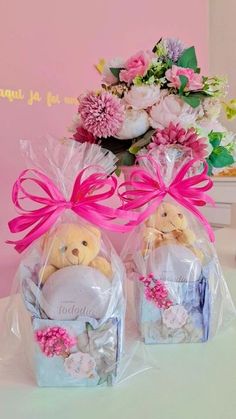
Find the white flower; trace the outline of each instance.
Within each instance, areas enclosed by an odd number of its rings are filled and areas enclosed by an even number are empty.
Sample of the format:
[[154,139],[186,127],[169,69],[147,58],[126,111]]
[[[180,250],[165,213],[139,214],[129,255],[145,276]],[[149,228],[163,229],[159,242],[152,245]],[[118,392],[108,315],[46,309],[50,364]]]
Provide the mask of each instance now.
[[131,87],[131,88],[125,95],[124,99],[128,105],[132,106],[132,108],[138,110],[143,109],[147,109],[147,108],[152,106],[156,103],[157,103],[160,97],[160,88],[159,86],[151,85],[144,85],[138,86],[140,85],[135,85]]
[[176,95],[170,94],[171,95],[166,95],[161,98],[160,102],[155,105],[151,108],[150,115],[150,123],[153,128],[158,128],[162,129],[168,126],[172,122],[176,124],[179,123],[185,128],[193,125],[196,119],[196,116],[198,112],[198,108],[193,108]]
[[93,378],[97,376],[95,369],[96,365],[94,358],[92,357],[87,353],[77,352],[78,353],[73,353],[69,355],[69,357],[65,359],[64,363],[64,367],[68,374],[77,379]]
[[124,61],[122,58],[118,57],[116,57],[104,65],[103,74],[102,72],[103,79],[102,77],[102,82],[108,85],[110,85],[116,83],[117,83],[118,79],[114,76],[110,69],[111,68],[120,68],[124,67]]
[[126,109],[125,114],[125,119],[121,128],[119,132],[115,137],[121,140],[132,139],[144,134],[149,128],[150,127],[149,118],[147,112],[144,110],[142,110]]
[[204,133],[204,136],[206,136],[206,138],[211,131],[220,132],[226,132],[227,130],[219,121],[215,120],[211,120],[203,118],[202,120],[198,121],[198,125]]
[[178,329],[184,326],[187,321],[188,317],[188,314],[185,308],[181,305],[173,305],[164,311],[162,316],[163,322],[168,328],[174,329]]

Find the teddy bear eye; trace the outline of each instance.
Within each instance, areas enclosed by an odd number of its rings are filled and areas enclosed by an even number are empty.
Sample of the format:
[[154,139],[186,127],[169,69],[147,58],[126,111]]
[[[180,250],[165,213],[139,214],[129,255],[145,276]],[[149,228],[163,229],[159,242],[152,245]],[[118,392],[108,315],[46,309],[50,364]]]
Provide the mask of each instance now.
[[88,244],[88,242],[86,241],[82,241],[83,246],[87,246]]
[[167,212],[163,212],[165,213],[162,213],[162,217],[166,217],[167,216]]
[[66,252],[68,248],[68,246],[62,246],[64,247],[60,247],[62,248],[60,249],[62,253]]

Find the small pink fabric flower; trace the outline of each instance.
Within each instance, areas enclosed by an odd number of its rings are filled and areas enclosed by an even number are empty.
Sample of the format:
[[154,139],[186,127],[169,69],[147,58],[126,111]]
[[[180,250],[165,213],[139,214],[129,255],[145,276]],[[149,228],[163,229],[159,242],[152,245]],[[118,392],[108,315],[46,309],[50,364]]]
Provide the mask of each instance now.
[[67,330],[63,328],[59,327],[49,327],[43,330],[37,330],[35,333],[35,337],[43,353],[48,357],[59,356],[63,356],[65,357],[69,355],[71,347],[73,347],[76,343],[76,339],[68,334]]
[[73,135],[73,139],[78,142],[83,143],[87,142],[92,144],[97,142],[96,136],[95,138],[94,135],[81,126],[79,126],[76,128],[76,132]]
[[119,75],[120,81],[127,82],[125,83],[131,84],[135,77],[138,76],[143,76],[146,74],[150,64],[151,60],[151,53],[142,51],[141,51],[131,57],[126,61],[124,65],[125,69],[121,70]]
[[78,111],[79,111],[82,123],[85,129],[89,132],[95,137],[101,138],[105,138],[116,135],[121,127],[124,120],[124,109],[121,100],[117,97],[105,91],[102,91],[98,94],[91,92],[81,99]]
[[168,291],[163,281],[158,280],[154,280],[154,276],[151,272],[147,277],[143,276],[138,279],[143,283],[145,287],[144,294],[146,298],[148,301],[152,301],[158,308],[163,309],[169,308],[173,303],[172,302],[168,297]]
[[181,305],[173,305],[165,310],[164,310],[162,318],[163,319],[163,323],[169,328],[174,329],[178,329],[182,327],[186,324],[188,318],[188,314],[185,308]]
[[193,155],[195,157],[201,159],[205,158],[208,154],[207,150],[208,144],[208,139],[199,137],[198,136],[194,128],[190,128],[186,130],[178,124],[169,123],[169,126],[163,129],[157,129],[157,130],[152,137],[152,141],[148,147],[150,151],[158,147],[171,145],[178,144],[185,147],[192,149]]
[[180,88],[181,84],[181,82],[179,76],[182,75],[188,78],[188,82],[185,88],[186,91],[196,91],[202,89],[203,85],[203,80],[201,75],[197,73],[195,73],[193,69],[180,67],[173,65],[172,68],[167,70],[165,74],[166,77],[169,81],[168,86],[170,87],[174,87],[178,89]]

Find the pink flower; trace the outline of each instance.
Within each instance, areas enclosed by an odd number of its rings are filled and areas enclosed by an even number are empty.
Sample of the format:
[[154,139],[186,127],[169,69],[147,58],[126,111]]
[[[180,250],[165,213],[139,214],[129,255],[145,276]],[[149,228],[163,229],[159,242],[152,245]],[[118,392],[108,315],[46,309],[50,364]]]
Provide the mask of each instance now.
[[88,132],[86,129],[81,126],[79,126],[76,128],[76,132],[73,135],[73,139],[78,142],[83,143],[87,142],[92,144],[97,142],[96,136],[95,138],[92,133]]
[[159,86],[151,85],[152,86],[147,85],[143,85],[139,86],[133,85],[130,90],[126,93],[124,98],[127,104],[128,104],[133,107],[132,108],[137,110],[146,109],[154,105],[159,100],[160,94],[160,88]]
[[159,102],[151,108],[150,113],[150,123],[153,128],[163,128],[169,125],[170,122],[177,123],[181,123],[181,125],[187,126],[192,125],[195,121],[198,108],[193,108],[182,100],[179,96],[172,94],[167,94],[165,90],[162,91]]
[[188,82],[185,88],[186,91],[196,91],[202,89],[203,85],[203,80],[201,75],[197,73],[195,73],[193,69],[180,67],[173,65],[171,69],[167,70],[165,74],[166,78],[171,82],[167,84],[170,87],[174,87],[178,89],[180,88],[181,84],[181,82],[179,76],[182,75],[188,78]]
[[141,51],[131,57],[126,61],[124,65],[125,69],[121,70],[119,77],[121,82],[122,81],[131,84],[135,77],[138,76],[143,76],[146,74],[150,64],[151,60],[151,53],[142,51]]
[[143,283],[145,288],[144,293],[145,296],[148,301],[152,301],[156,306],[157,307],[161,309],[165,309],[168,308],[173,304],[171,300],[168,299],[168,291],[163,281],[157,280],[154,279],[154,275],[152,273],[147,276],[148,277],[142,276],[138,279]]
[[173,305],[171,306],[165,310],[164,310],[162,318],[163,318],[163,323],[169,328],[174,329],[178,329],[182,327],[186,324],[188,318],[188,314],[185,308],[181,305]]
[[35,335],[36,340],[39,344],[42,351],[47,357],[60,356],[68,356],[70,350],[76,343],[76,339],[68,334],[67,330],[63,328],[59,327],[49,327],[43,330],[36,330]]
[[82,123],[85,129],[89,132],[95,137],[102,138],[106,138],[110,136],[114,136],[119,130],[124,120],[124,109],[121,100],[117,97],[105,91],[102,91],[98,94],[91,92],[81,99],[78,111],[79,111]]
[[171,122],[167,128],[161,129],[157,129],[157,130],[152,137],[152,141],[149,145],[148,148],[152,150],[157,147],[176,144],[186,147],[191,149],[194,157],[201,159],[205,158],[208,154],[207,150],[208,142],[206,138],[199,138],[194,128],[191,128],[186,130],[178,124],[176,125]]
[[102,75],[102,82],[108,85],[110,85],[114,84],[118,82],[118,78],[114,76],[110,69],[111,68],[123,68],[124,66],[124,60],[118,57],[113,59],[112,60],[105,64]]

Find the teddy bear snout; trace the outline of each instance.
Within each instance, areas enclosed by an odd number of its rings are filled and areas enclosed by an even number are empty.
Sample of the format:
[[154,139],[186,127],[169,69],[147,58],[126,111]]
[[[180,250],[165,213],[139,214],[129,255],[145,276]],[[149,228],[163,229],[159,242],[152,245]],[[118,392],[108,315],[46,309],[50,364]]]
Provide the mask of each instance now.
[[79,254],[79,249],[78,248],[74,248],[72,251],[72,253],[74,256],[78,256]]

